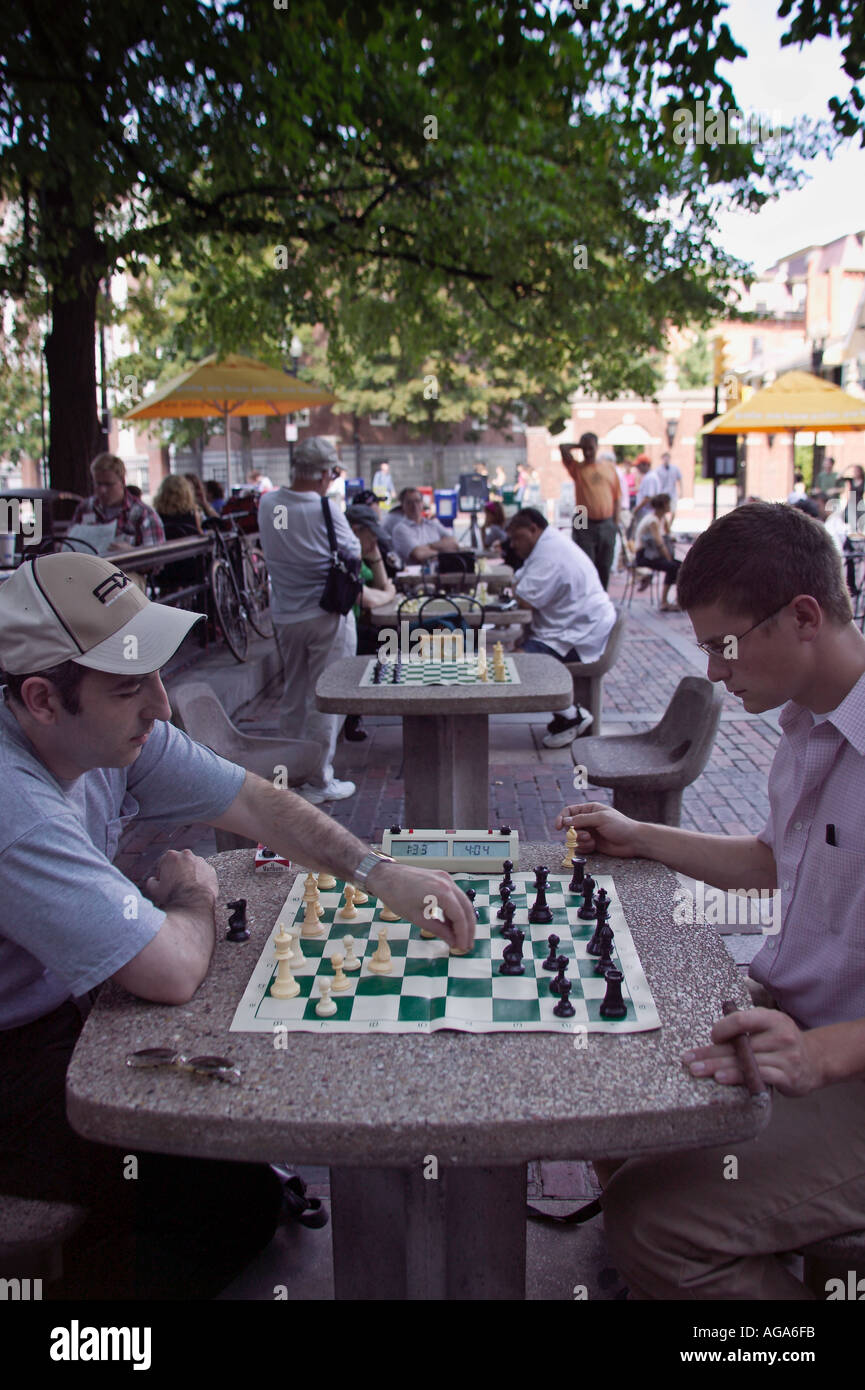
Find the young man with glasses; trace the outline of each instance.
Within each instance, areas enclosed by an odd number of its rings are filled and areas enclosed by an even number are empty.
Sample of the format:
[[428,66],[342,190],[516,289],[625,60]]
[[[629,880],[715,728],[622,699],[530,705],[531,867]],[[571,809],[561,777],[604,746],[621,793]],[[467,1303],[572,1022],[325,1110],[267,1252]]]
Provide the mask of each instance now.
[[757,836],[722,836],[636,822],[597,802],[566,807],[557,824],[577,828],[579,852],[650,858],[721,889],[780,889],[782,923],[753,960],[750,973],[767,1006],[739,1011],[714,1023],[711,1043],[686,1050],[682,1059],[693,1075],[725,1085],[743,1084],[732,1041],[748,1033],[762,1080],[775,1088],[771,1121],[757,1139],[733,1146],[740,1162],[738,1180],[725,1182],[724,1159],[728,1146],[599,1166],[608,1239],[633,1296],[644,1299],[806,1299],[812,1296],[778,1256],[811,1242],[865,1227],[865,640],[854,624],[837,549],[821,525],[787,504],[753,503],[718,520],[698,539],[683,563],[677,591],[708,661],[708,679],[723,683],[751,715],[785,705],[780,715],[782,734],[769,777],[770,819]]

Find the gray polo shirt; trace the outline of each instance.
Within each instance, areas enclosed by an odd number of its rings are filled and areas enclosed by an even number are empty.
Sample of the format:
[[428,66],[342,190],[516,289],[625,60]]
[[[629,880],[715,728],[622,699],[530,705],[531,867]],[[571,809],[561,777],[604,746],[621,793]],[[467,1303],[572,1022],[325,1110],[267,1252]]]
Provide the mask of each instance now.
[[173,822],[214,821],[230,806],[245,779],[244,769],[217,756],[168,723],[159,721],[136,761],[127,768],[92,769],[71,782],[58,779],[46,768],[10,710],[0,706],[0,977],[0,1030],[20,1026],[48,1014],[71,997],[81,996],[132,960],[158,933],[166,917],[112,863],[123,828],[136,817]]

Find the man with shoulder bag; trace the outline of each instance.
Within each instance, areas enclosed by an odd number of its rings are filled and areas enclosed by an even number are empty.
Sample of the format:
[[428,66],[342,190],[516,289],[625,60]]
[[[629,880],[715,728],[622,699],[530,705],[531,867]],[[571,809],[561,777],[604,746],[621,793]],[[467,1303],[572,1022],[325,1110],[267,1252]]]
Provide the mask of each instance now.
[[340,511],[325,497],[340,461],[334,446],[324,437],[310,437],[294,448],[291,484],[262,496],[258,514],[261,545],[272,581],[272,609],[275,635],[283,664],[285,683],[280,710],[279,731],[287,737],[311,739],[321,745],[321,767],[298,792],[315,805],[352,796],[356,784],[334,778],[332,759],[342,716],[322,713],[315,706],[315,688],[319,675],[330,663],[355,654],[356,632],[352,608],[359,593],[360,544]]

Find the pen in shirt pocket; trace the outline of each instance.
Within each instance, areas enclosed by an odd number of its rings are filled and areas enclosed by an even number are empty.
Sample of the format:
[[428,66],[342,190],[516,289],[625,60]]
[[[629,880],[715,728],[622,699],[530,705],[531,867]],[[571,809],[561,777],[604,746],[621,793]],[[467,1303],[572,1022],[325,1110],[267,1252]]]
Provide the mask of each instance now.
[[834,824],[826,824],[826,844],[837,847],[836,829]]

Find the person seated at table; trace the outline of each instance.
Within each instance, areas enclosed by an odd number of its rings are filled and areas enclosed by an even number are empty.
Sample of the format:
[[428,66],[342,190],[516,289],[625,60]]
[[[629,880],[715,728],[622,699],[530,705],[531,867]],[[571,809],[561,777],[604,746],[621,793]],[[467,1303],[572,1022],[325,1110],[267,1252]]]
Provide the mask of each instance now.
[[202,517],[215,518],[219,513],[210,502],[206,488],[200,476],[193,472],[187,472],[182,475],[192,489],[195,505]]
[[[700,535],[681,566],[678,594],[708,661],[708,679],[726,685],[751,717],[780,706],[781,737],[769,775],[767,825],[756,835],[718,835],[634,821],[607,806],[589,802],[566,806],[556,824],[576,827],[578,853],[647,858],[721,889],[780,891],[780,930],[769,932],[749,971],[765,1003],[721,1018],[711,1028],[711,1043],[696,1038],[681,1059],[693,1076],[728,1086],[744,1084],[734,1040],[749,1035],[761,1079],[775,1090],[770,1121],[755,1139],[688,1152],[599,1164],[607,1238],[614,1259],[636,1299],[803,1300],[812,1297],[781,1257],[805,1245],[864,1227],[865,1221],[865,804],[861,770],[865,756],[865,639],[855,626],[837,551],[822,525],[784,502],[741,505]],[[738,1159],[737,1179],[725,1182],[724,1158],[733,1151]]]
[[[602,656],[617,613],[602,585],[595,565],[579,546],[551,526],[536,508],[523,508],[511,518],[507,530],[509,545],[522,564],[515,578],[514,592],[521,605],[530,609],[533,617],[521,645],[524,652],[547,653],[566,663],[593,662]],[[552,716],[542,743],[549,748],[566,746],[587,731],[593,722],[590,714],[574,703]]]
[[[163,524],[167,541],[203,535],[201,513],[195,504],[193,489],[185,476],[169,474],[162,482],[154,498],[154,507]],[[165,564],[159,571],[158,580],[160,592],[166,593],[203,581],[204,561],[202,556],[192,556]]]
[[[0,713],[0,1016],[0,1193],[78,1203],[90,1210],[74,1278],[74,1295],[117,1297],[122,1286],[139,1298],[213,1298],[271,1238],[280,1213],[282,1190],[270,1167],[138,1153],[135,1182],[129,1176],[127,1151],[85,1141],[66,1120],[64,1079],[90,993],[109,978],[143,1001],[181,1006],[190,1000],[207,975],[224,926],[216,870],[190,850],[166,851],[141,887],[113,865],[121,832],[138,816],[178,823],[204,822],[266,844],[294,862],[365,884],[402,916],[462,949],[472,945],[475,918],[471,905],[449,875],[373,857],[368,846],[300,797],[223,759],[176,728],[159,672],[200,615],[150,601],[107,559],[67,552],[36,557],[0,586],[0,658],[5,700]],[[145,1010],[129,1040],[175,1045],[174,1027],[149,1021]],[[429,894],[441,909],[443,921],[427,918]],[[124,1254],[127,1236],[135,1240],[133,1269]],[[208,1038],[204,1051],[218,1052],[216,1039]]]
[[[668,524],[671,510],[671,499],[667,493],[659,493],[650,498],[651,511],[637,524],[634,539],[636,564],[640,567],[665,573],[660,611],[665,612],[679,611],[678,606],[669,602],[669,590],[676,582],[681,563],[674,557]],[[641,580],[640,589],[648,587],[647,580]]]
[[109,550],[119,550],[161,544],[165,539],[163,526],[155,510],[130,493],[126,486],[126,473],[124,461],[112,453],[101,453],[94,458],[90,466],[94,493],[79,503],[69,525],[96,525],[115,524],[115,536]]
[[400,491],[394,504],[387,512],[380,512],[382,531],[392,540],[393,531],[396,525],[406,519],[406,515],[404,511],[404,504],[406,496],[414,489],[406,487]]
[[[396,592],[386,554],[392,563],[396,560],[390,553],[387,539],[378,524],[372,509],[368,506],[352,505],[346,509],[346,518],[361,544],[361,560],[360,575],[363,587],[354,611],[357,629],[357,655],[369,655],[378,653],[378,630],[373,627],[371,617],[372,611],[395,601]],[[362,726],[361,715],[348,714],[345,720],[343,731],[347,741],[364,741],[367,735]]]
[[216,480],[211,478],[204,481],[204,490],[206,501],[216,515],[220,515],[225,504],[225,498],[224,489],[221,483]]
[[484,550],[499,549],[507,538],[507,524],[503,504],[499,501],[489,501],[484,506],[484,516],[481,533],[482,542]]
[[422,564],[435,558],[441,552],[456,552],[459,547],[452,533],[435,518],[423,518],[423,496],[418,490],[409,488],[402,495],[403,519],[394,525],[391,535],[393,547],[403,564]]

